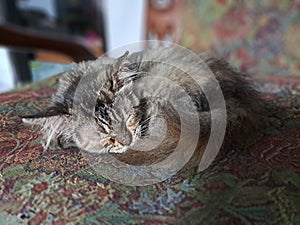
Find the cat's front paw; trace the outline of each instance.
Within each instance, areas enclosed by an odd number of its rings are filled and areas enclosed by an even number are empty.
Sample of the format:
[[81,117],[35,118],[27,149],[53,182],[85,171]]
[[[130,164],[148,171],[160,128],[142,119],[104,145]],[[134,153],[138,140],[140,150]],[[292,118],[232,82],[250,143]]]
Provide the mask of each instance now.
[[128,149],[128,147],[121,147],[119,148],[113,147],[109,149],[108,152],[111,153],[120,153],[118,154],[126,152]]

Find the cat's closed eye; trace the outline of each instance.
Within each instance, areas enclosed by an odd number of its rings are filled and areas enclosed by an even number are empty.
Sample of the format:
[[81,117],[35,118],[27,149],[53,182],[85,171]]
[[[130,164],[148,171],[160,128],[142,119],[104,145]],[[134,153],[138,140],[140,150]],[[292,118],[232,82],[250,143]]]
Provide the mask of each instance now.
[[98,125],[101,132],[101,133],[105,134],[109,134],[109,128],[106,124],[102,123],[99,119],[96,118],[95,120],[97,124]]
[[126,126],[131,129],[133,129],[138,125],[139,121],[139,120],[136,116],[132,115],[130,115],[126,122]]

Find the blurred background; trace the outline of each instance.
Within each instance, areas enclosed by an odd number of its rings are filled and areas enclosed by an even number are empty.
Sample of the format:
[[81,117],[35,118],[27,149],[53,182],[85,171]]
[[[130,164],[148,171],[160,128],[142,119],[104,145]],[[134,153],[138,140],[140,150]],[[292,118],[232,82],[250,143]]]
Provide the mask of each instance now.
[[0,93],[26,83],[38,81],[69,69],[78,62],[95,58],[110,50],[126,44],[143,40],[158,40],[150,46],[140,46],[139,50],[169,45],[161,41],[175,42],[196,52],[205,51],[228,60],[232,65],[258,79],[279,79],[283,77],[293,79],[300,79],[300,0],[255,0],[251,1],[237,0],[132,0],[125,1],[121,0],[14,0],[0,0]]

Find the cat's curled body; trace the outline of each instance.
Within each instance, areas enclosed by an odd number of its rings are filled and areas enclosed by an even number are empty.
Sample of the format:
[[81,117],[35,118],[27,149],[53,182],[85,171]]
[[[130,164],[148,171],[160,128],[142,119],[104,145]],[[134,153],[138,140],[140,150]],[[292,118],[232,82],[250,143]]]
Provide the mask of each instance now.
[[[190,114],[197,117],[201,127],[201,132],[191,165],[197,165],[202,155],[210,131],[211,115],[212,111],[218,113],[218,106],[213,106],[207,99],[202,87],[212,92],[216,90],[213,79],[217,80],[223,93],[226,106],[227,115],[218,115],[227,117],[227,125],[225,139],[225,143],[233,143],[243,135],[258,127],[264,114],[261,100],[244,76],[233,69],[225,61],[213,58],[206,55],[188,55],[181,49],[170,47],[129,54],[127,52],[119,58],[102,57],[94,61],[82,62],[75,68],[61,75],[57,92],[53,95],[52,102],[49,108],[37,115],[23,119],[28,123],[41,125],[44,134],[43,141],[44,148],[63,148],[76,147],[87,152],[98,153],[122,153],[115,154],[117,158],[128,163],[142,165],[149,164],[160,161],[169,155],[177,145],[179,138],[185,138],[187,143],[193,139],[195,125],[188,119]],[[182,123],[187,124],[187,133],[184,137],[180,136]],[[196,82],[191,76],[198,76],[201,84]],[[169,99],[175,99],[176,107],[171,103]],[[181,115],[182,113],[187,117],[183,122]],[[136,149],[148,149],[143,151],[136,151]]]

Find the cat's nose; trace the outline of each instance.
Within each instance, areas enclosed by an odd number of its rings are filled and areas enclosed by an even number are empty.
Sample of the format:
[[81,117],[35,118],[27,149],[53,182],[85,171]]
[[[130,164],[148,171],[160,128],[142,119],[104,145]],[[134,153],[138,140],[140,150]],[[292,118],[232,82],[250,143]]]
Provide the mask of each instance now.
[[119,129],[119,132],[115,133],[111,133],[110,135],[110,139],[111,143],[116,143],[117,145],[117,143],[123,146],[129,146],[131,144],[132,140],[132,136],[130,132],[126,129]]
[[119,140],[114,137],[111,137],[110,139],[111,143],[115,146],[113,147],[123,147],[124,145],[118,141]]
[[117,142],[118,143],[119,143],[115,136],[114,136],[110,138],[110,142],[113,143],[113,144]]
[[131,136],[127,135],[123,135],[121,136],[121,135],[116,138],[113,138],[114,143],[119,144],[125,146],[129,146],[131,143]]

